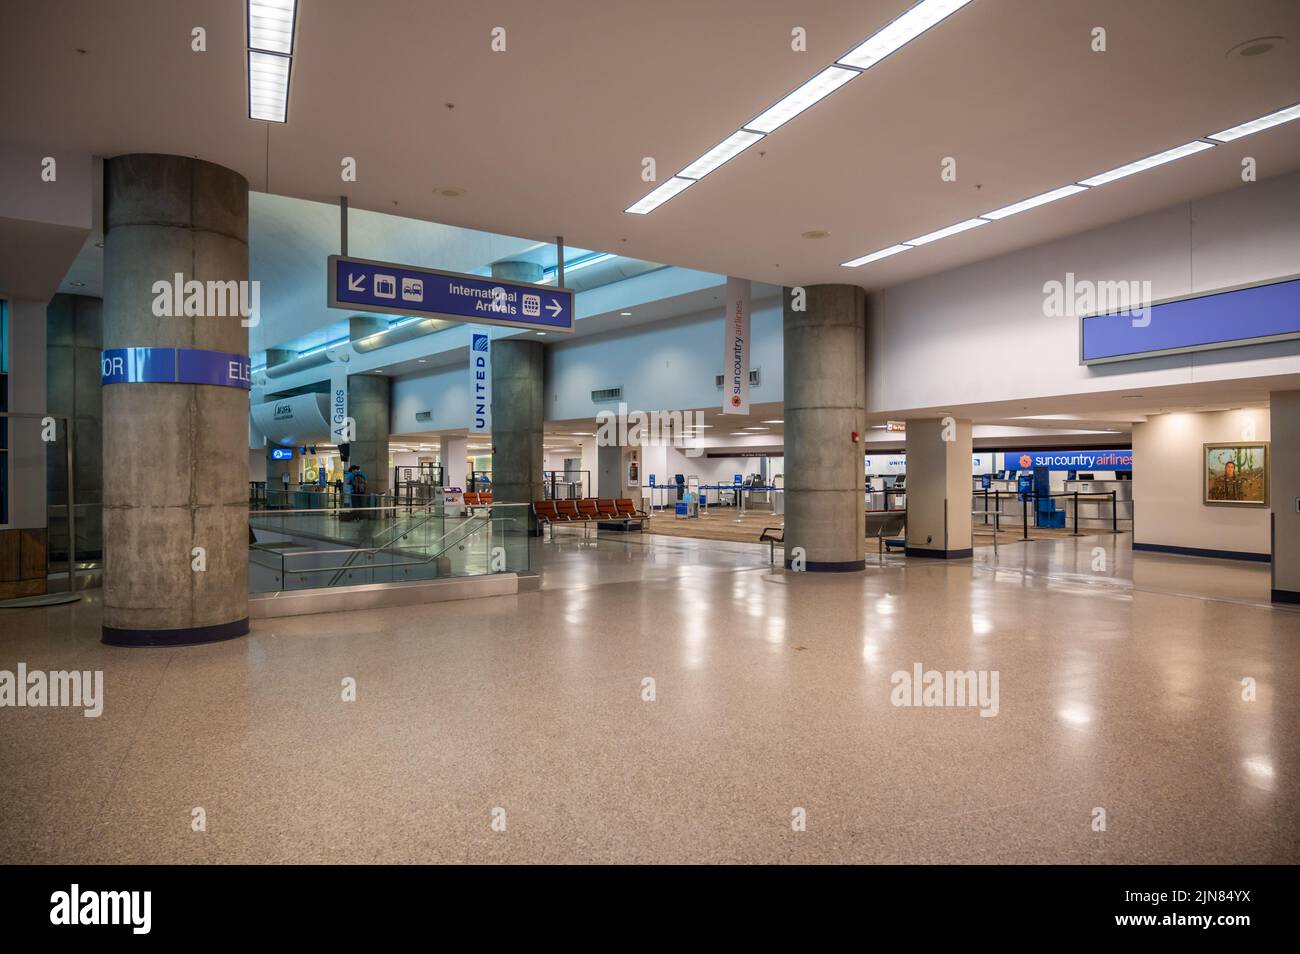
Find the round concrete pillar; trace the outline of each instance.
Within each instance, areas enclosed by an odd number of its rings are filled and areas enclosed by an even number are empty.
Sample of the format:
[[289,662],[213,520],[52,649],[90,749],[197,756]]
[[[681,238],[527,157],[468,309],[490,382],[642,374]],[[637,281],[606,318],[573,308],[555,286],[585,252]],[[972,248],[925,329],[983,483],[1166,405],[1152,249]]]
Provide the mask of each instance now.
[[[492,481],[494,503],[530,503],[542,499],[543,439],[543,377],[544,355],[542,342],[520,339],[492,340]],[[530,529],[536,524],[530,519]]]
[[[248,279],[248,183],[240,174],[205,161],[168,155],[125,155],[105,161],[105,219],[103,335],[106,368],[119,359],[131,371],[106,379],[103,391],[103,527],[105,544],[103,642],[116,645],[176,645],[232,638],[248,633],[247,382],[248,333],[238,312],[229,313],[230,292]],[[150,349],[125,354],[114,349]]]
[[805,287],[801,312],[792,309],[791,288],[784,291],[785,558],[787,567],[800,565],[808,571],[863,571],[865,558],[863,434],[865,414],[865,293],[855,285],[819,285]]

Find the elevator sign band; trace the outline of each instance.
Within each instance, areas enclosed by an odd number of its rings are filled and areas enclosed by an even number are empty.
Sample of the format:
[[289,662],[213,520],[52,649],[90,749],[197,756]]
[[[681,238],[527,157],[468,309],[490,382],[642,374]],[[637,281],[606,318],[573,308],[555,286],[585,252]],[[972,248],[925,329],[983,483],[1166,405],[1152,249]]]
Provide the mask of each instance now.
[[573,292],[567,289],[332,255],[327,259],[328,306],[356,311],[364,311],[566,333],[574,331]]
[[101,385],[125,383],[169,383],[209,385],[249,389],[252,383],[249,356],[201,349],[128,347],[108,349],[101,351]]

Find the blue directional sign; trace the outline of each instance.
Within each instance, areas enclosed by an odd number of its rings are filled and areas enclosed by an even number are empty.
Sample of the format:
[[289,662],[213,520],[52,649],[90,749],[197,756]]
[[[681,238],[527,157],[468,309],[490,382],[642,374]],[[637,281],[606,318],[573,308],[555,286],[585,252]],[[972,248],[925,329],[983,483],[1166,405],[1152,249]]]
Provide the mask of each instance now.
[[332,255],[327,268],[329,306],[352,310],[437,318],[453,321],[568,333],[574,330],[573,292],[567,289]]

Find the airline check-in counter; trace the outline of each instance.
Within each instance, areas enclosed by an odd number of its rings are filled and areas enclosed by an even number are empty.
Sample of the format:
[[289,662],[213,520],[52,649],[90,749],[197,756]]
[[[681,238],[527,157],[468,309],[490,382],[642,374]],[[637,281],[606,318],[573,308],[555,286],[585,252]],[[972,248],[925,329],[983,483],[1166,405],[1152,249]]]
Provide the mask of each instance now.
[[[1027,517],[1036,526],[1056,526],[1062,529],[1096,529],[1131,530],[1133,518],[1132,480],[1114,477],[1081,479],[1071,478],[1052,482],[1046,492],[1035,490],[1032,472],[1021,472],[1015,476],[989,479],[986,487],[981,476],[973,477],[971,520],[981,529],[997,525],[1006,529],[1022,524]],[[1055,513],[1055,523],[1047,522],[1046,515]]]

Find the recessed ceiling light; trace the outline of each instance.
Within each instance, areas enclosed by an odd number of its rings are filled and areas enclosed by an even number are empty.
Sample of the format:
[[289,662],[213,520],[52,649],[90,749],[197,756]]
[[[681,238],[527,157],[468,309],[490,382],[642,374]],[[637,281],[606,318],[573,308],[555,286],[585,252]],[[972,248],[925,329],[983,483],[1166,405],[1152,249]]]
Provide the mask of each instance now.
[[1222,142],[1229,142],[1274,126],[1300,118],[1300,103],[1208,136],[1207,138]]
[[802,232],[801,238],[809,240],[819,240],[829,237],[830,232],[821,228]]
[[870,68],[967,4],[971,0],[922,0],[847,54],[838,59],[837,63],[863,70]]
[[633,312],[627,311],[623,311],[619,313],[622,316],[631,316]]
[[418,363],[426,363],[426,359],[418,359]]
[[1286,37],[1278,35],[1272,35],[1254,38],[1235,45],[1227,51],[1226,56],[1230,57],[1253,58],[1267,53],[1286,42]]
[[534,333],[538,336],[546,336],[547,333],[542,331],[538,331]]
[[672,198],[679,194],[698,180],[674,176],[663,183],[631,206],[624,210],[627,214],[647,214]]
[[767,427],[755,426],[749,426],[744,428],[744,430],[749,431],[764,431],[771,429]]
[[843,263],[842,267],[856,267],[903,252],[910,250],[913,246],[909,244],[898,244]]
[[1086,179],[1079,180],[1081,185],[1092,187],[1102,185],[1193,154],[1212,148],[1216,144],[1199,140],[1195,140],[1179,146],[1127,164]]
[[762,423],[769,424],[782,424],[785,422],[782,420],[767,420]]
[[85,281],[72,281],[70,284],[74,287],[85,287]]
[[434,195],[445,198],[457,198],[461,197],[465,194],[466,190],[459,187],[437,187],[432,190]]
[[1082,185],[1072,184],[1021,201],[984,214],[980,217],[997,220],[1085,191],[1087,187]]
[[762,134],[741,129],[735,132],[678,173],[679,176],[699,180],[742,152],[762,138]]
[[937,240],[957,234],[982,225],[989,224],[989,220],[976,217],[918,237],[907,240],[904,244],[910,246],[917,246],[924,245]]
[[812,106],[859,75],[858,71],[833,65],[827,67],[749,122],[743,124],[743,129],[764,133],[770,133]]

